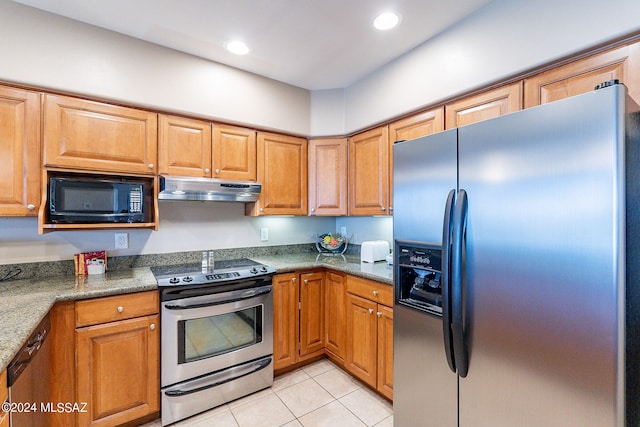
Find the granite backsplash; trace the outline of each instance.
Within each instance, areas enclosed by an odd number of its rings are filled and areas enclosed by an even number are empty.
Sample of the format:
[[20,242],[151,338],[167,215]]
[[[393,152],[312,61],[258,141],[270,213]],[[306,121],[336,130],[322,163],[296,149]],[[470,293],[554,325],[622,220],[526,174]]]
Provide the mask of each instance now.
[[[108,271],[124,270],[141,267],[149,267],[190,263],[200,263],[202,251],[188,251],[173,253],[136,255],[130,256],[116,256],[107,258]],[[74,271],[74,263],[71,259],[67,260],[0,265],[0,281],[23,279],[42,279],[55,276],[71,275]],[[215,259],[231,259],[306,253],[317,253],[316,245],[312,243],[304,244],[218,249],[214,250]],[[360,256],[360,245],[352,244],[347,249],[345,255]]]

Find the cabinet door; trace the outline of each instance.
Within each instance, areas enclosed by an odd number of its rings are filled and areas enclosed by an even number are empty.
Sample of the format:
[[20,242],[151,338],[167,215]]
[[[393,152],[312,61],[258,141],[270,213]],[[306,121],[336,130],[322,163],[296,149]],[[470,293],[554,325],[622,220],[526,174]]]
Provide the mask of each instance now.
[[347,329],[347,336],[345,368],[355,376],[375,388],[377,384],[376,378],[377,362],[377,318],[376,316],[377,304],[371,301],[348,293],[346,297],[347,313],[346,325]]
[[548,70],[525,80],[524,85],[524,99],[526,108],[546,103],[587,92],[592,91],[597,84],[614,79],[618,79],[627,86],[629,93],[636,101],[640,101],[640,42],[636,44],[619,48],[601,53]]
[[68,97],[46,94],[44,108],[44,139],[43,160],[45,166],[53,166],[102,171],[149,174],[155,174],[157,169],[157,114],[151,112]]
[[2,153],[0,160],[0,216],[28,216],[37,215],[41,197],[40,190],[40,97],[38,93],[0,86],[0,153]]
[[523,97],[522,82],[518,82],[513,84],[494,89],[456,101],[445,106],[445,111],[446,129],[449,129],[474,123],[514,112],[522,109]]
[[258,167],[257,171],[258,181],[262,183],[262,193],[257,203],[246,205],[247,213],[251,215],[307,215],[308,205],[307,141],[302,138],[259,132],[257,141],[258,153]]
[[159,321],[159,315],[154,315],[76,329],[77,395],[78,402],[87,402],[87,412],[78,412],[78,425],[119,425],[159,411]]
[[324,299],[324,278],[325,274],[322,272],[313,272],[300,274],[300,315],[299,319],[300,337],[300,348],[299,353],[300,357],[309,355],[313,353],[322,354],[325,346],[324,334],[325,336]]
[[309,141],[309,215],[343,216],[347,214],[347,160],[348,154],[347,141],[344,137],[337,139],[319,139]]
[[330,271],[326,273],[325,282],[325,343],[327,350],[331,352],[340,359],[344,359],[345,353],[345,329],[344,325],[345,319],[345,276]]
[[158,153],[159,173],[168,175],[198,177],[211,177],[211,149],[212,145],[211,122],[161,114],[159,116]]
[[223,179],[249,181],[256,181],[257,173],[257,161],[256,130],[233,126],[213,124],[213,177]]
[[444,130],[444,107],[441,107],[414,115],[398,121],[394,122],[389,125],[389,141],[390,145],[389,152],[389,206],[388,213],[392,215],[393,211],[393,144],[397,141],[409,140],[433,134]]
[[273,333],[274,345],[274,369],[279,369],[295,363],[297,359],[297,343],[298,311],[298,287],[296,274],[278,274],[273,277],[274,307],[274,329]]
[[382,215],[386,214],[388,203],[388,168],[389,164],[388,149],[388,129],[386,125],[353,136],[349,141],[349,214],[353,216]]
[[[0,372],[0,404],[4,403],[8,399],[7,378],[7,374],[6,369]],[[4,411],[4,404],[0,410],[0,427],[9,427],[9,413]]]
[[377,390],[389,399],[393,399],[393,310],[389,307],[382,305],[378,305],[377,318],[378,318],[377,325],[378,352],[377,375]]

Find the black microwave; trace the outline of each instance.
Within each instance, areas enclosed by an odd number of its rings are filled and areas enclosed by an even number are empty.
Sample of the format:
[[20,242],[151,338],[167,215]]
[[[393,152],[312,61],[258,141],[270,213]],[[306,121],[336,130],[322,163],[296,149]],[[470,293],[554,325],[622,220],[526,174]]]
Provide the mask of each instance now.
[[53,223],[143,223],[150,222],[151,186],[150,180],[128,178],[81,176],[56,176],[49,178],[49,220]]

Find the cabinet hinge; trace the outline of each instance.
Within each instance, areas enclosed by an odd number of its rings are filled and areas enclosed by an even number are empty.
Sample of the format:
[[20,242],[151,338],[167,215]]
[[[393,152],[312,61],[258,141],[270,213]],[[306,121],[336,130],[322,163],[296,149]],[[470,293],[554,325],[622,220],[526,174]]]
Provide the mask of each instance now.
[[301,310],[302,306],[301,305],[301,301],[299,301],[298,305],[298,309]]
[[301,344],[299,341],[298,345],[298,349],[300,352],[301,348]]

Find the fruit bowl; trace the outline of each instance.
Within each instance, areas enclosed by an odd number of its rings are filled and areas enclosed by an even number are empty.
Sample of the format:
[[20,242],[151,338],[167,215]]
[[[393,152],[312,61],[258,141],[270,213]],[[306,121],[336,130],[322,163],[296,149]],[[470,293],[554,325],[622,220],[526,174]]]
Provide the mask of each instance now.
[[316,246],[319,252],[322,253],[341,254],[345,252],[348,245],[347,238],[339,233],[325,233],[317,236]]

